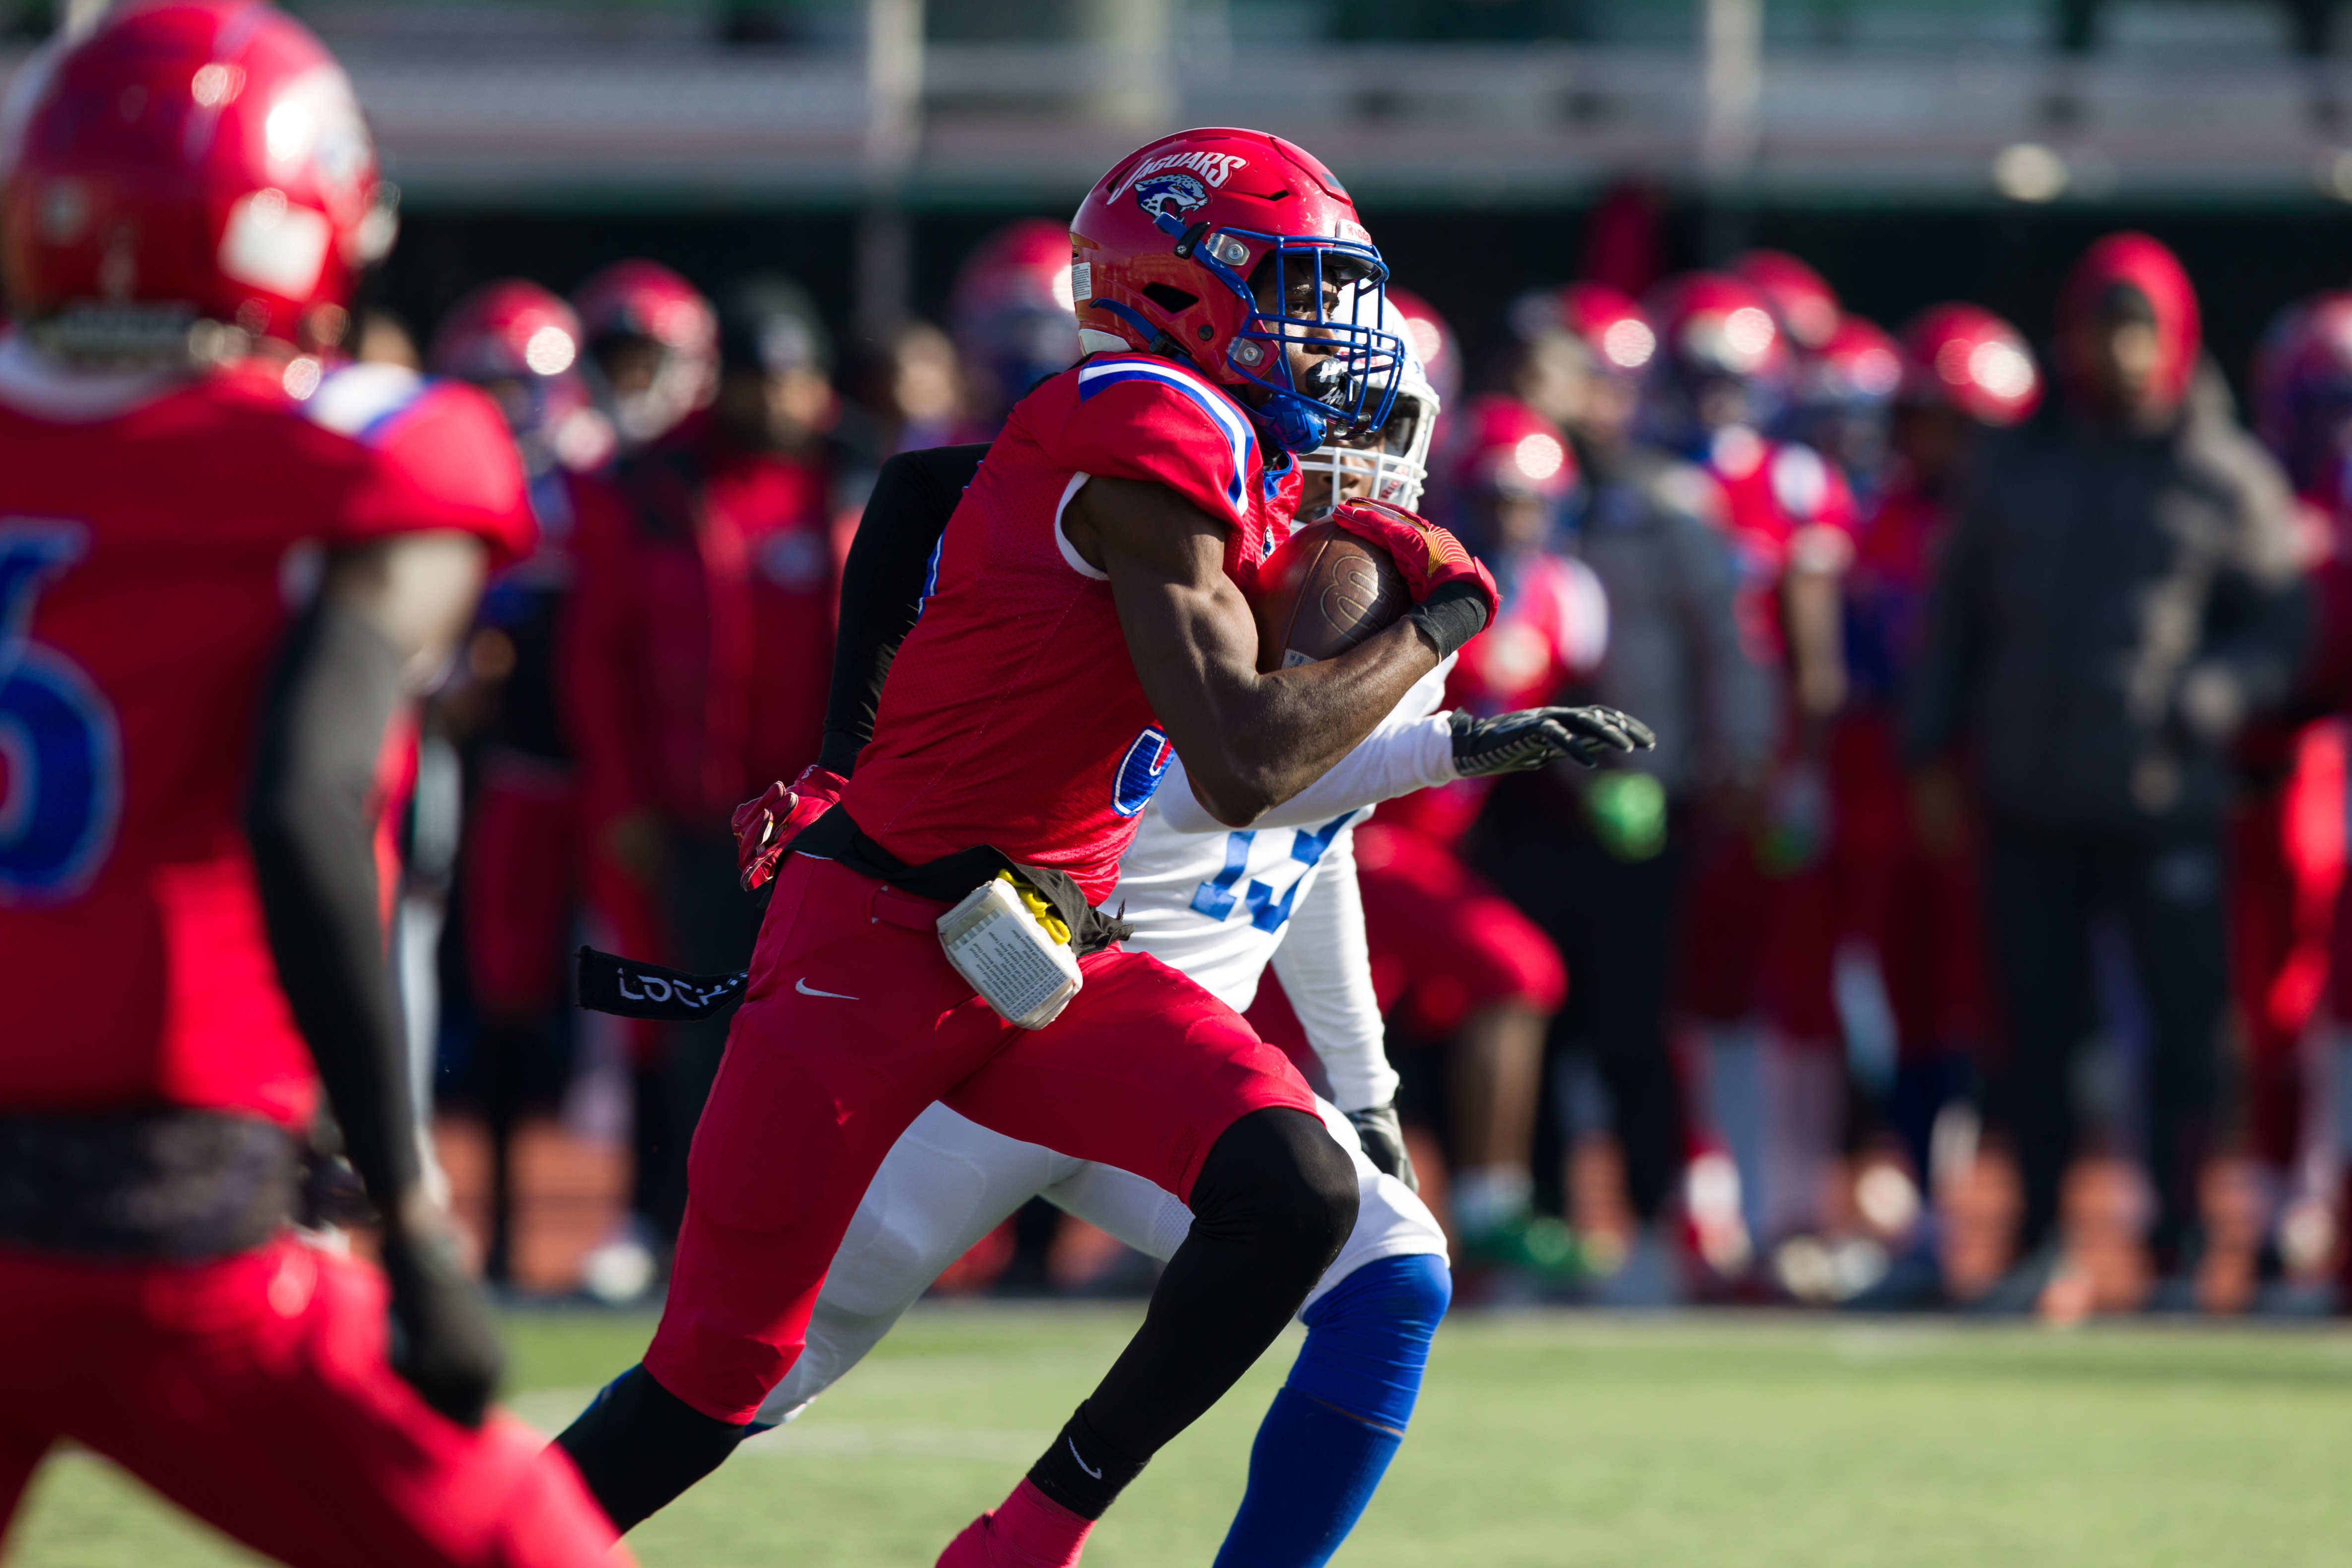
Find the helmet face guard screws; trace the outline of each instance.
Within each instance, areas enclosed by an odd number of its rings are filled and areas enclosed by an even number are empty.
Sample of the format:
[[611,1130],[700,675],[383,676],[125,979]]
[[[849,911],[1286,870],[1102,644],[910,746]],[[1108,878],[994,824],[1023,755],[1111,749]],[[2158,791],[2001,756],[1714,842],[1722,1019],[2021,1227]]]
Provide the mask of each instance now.
[[1382,314],[1387,268],[1337,179],[1308,153],[1276,137],[1246,130],[1208,129],[1180,132],[1132,153],[1095,185],[1072,221],[1072,286],[1083,345],[1087,351],[1149,351],[1185,360],[1222,384],[1240,389],[1277,444],[1292,453],[1312,453],[1338,432],[1380,428],[1391,415],[1404,366],[1406,346]]

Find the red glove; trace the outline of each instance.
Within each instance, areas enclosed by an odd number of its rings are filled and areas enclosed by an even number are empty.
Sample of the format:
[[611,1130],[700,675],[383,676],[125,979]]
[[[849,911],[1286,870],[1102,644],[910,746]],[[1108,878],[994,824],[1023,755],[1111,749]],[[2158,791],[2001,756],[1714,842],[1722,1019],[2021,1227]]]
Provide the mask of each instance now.
[[1331,513],[1331,522],[1385,550],[1403,576],[1416,609],[1405,618],[1415,622],[1444,657],[1493,620],[1499,607],[1499,591],[1490,573],[1448,530],[1399,507],[1370,498],[1347,501]]
[[790,787],[775,782],[757,800],[739,806],[732,817],[740,884],[747,893],[767,883],[793,839],[837,802],[847,780],[814,764],[804,768]]

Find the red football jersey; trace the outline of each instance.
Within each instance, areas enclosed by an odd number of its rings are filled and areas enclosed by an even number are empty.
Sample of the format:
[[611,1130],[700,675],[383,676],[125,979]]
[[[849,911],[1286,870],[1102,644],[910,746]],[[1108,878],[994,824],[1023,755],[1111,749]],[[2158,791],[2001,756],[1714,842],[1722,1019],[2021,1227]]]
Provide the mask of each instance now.
[[514,447],[491,403],[478,392],[386,366],[359,365],[331,374],[298,401],[274,367],[254,361],[194,382],[152,383],[59,373],[11,337],[0,337],[0,1107],[75,1110],[169,1103],[255,1112],[294,1125],[316,1102],[311,1061],[278,984],[240,815],[264,682],[316,549],[408,530],[457,529],[482,535],[507,559],[528,549],[531,526]]
[[1735,609],[1746,651],[1759,664],[1777,667],[1786,657],[1786,640],[1780,612],[1780,587],[1791,566],[1842,572],[1852,560],[1857,509],[1851,490],[1838,469],[1802,444],[1766,441],[1741,426],[1719,431],[1702,468],[1719,486],[1738,573]]
[[1045,382],[1015,407],[948,525],[919,622],[899,650],[880,698],[875,736],[861,755],[843,801],[864,831],[901,859],[918,863],[986,842],[1023,862],[1066,871],[1096,900],[1114,885],[1118,860],[1171,755],[1129,660],[1107,576],[1083,560],[1061,530],[1061,511],[1089,476],[1158,481],[1230,526],[1224,569],[1246,591],[1265,554],[1286,535],[1297,497],[1297,465],[1286,453],[1269,458],[1248,415],[1221,390],[1192,370],[1153,355],[1100,355]]

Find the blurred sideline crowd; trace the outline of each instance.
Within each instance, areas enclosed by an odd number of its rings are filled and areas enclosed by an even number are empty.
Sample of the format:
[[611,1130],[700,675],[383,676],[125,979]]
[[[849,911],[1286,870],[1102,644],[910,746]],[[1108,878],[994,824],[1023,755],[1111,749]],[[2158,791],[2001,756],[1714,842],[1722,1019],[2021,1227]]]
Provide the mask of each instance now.
[[[1391,287],[1440,407],[1421,506],[1483,555],[1506,593],[1498,621],[1463,653],[1447,700],[1474,712],[1594,701],[1638,714],[1660,745],[1591,773],[1564,767],[1425,792],[1383,807],[1356,838],[1374,972],[1421,1165],[1473,1298],[1559,1298],[1632,1307],[1725,1300],[2033,1312],[2070,1287],[2062,1200],[2092,1125],[2145,1173],[2135,1200],[2151,1310],[2194,1310],[2208,1239],[2205,1173],[2224,1155],[2255,1173],[2257,1309],[2325,1312],[2343,1296],[2342,1104],[2352,1104],[2352,988],[2330,984],[2345,945],[2345,710],[2352,702],[2352,566],[2344,460],[2352,445],[2352,293],[2290,305],[2262,342],[2244,414],[2200,344],[2196,292],[2155,239],[2121,233],[2080,258],[2042,352],[1992,313],[1954,302],[1888,330],[1851,312],[1801,259],[1755,250],[1719,271],[1545,287],[1515,300],[1498,341],[1466,345],[1405,286]],[[438,998],[439,1090],[489,1129],[488,1277],[514,1277],[517,1133],[602,1056],[630,1134],[628,1218],[587,1256],[584,1288],[607,1301],[655,1292],[685,1204],[685,1155],[727,1025],[585,1022],[568,1002],[568,956],[581,940],[701,974],[740,969],[757,936],[758,906],[737,889],[730,811],[817,757],[844,558],[876,466],[892,452],[990,438],[1026,388],[1078,358],[1065,229],[1040,220],[1002,229],[965,261],[941,328],[915,322],[853,366],[790,279],[750,276],[707,298],[654,262],[616,262],[565,298],[521,279],[481,287],[437,325],[423,366],[485,387],[507,415],[530,476],[541,546],[492,586],[454,680],[435,700],[408,822],[407,971]],[[2020,1184],[2005,1269],[1962,1291],[1948,1275],[1948,1212],[1983,1143],[2007,1149]],[[1039,1289],[1060,1215],[1034,1205],[950,1275],[954,1285]],[[397,320],[362,318],[362,358],[417,358]],[[1252,1013],[1270,1039],[1297,1038],[1272,976]],[[1622,1225],[1571,1226],[1601,1179]],[[1380,462],[1418,462],[1394,430],[1370,438]],[[1613,1165],[1569,1157],[1601,1139]]]

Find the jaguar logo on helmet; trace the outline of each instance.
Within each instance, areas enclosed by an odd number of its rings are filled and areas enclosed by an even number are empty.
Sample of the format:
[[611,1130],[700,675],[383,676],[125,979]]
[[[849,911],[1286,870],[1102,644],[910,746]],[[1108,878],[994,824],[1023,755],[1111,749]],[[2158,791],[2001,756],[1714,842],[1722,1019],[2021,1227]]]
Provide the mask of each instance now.
[[1200,180],[1190,174],[1177,172],[1165,172],[1150,175],[1137,182],[1134,188],[1138,204],[1153,218],[1171,217],[1181,222],[1207,204],[1207,193]]

